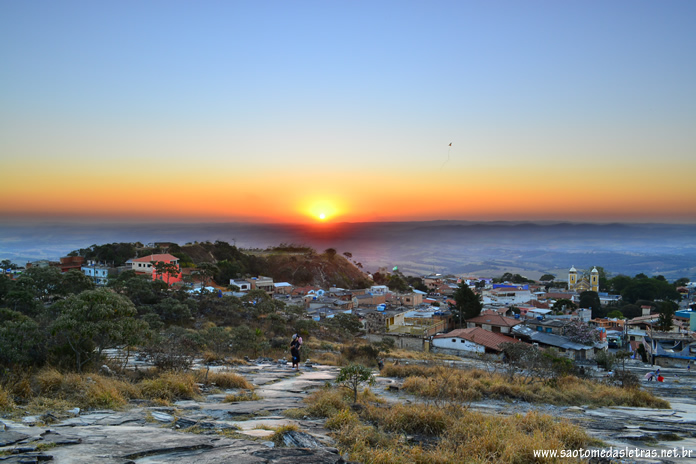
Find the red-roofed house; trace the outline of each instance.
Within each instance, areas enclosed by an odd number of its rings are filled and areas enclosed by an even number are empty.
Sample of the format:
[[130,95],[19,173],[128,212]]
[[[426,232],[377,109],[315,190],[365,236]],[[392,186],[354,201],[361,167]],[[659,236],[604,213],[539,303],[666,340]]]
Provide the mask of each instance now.
[[[179,258],[176,257],[170,254],[154,254],[144,257],[131,259],[130,262],[133,270],[138,274],[147,274],[152,275],[153,280],[162,280],[170,285],[173,283],[182,281],[182,275],[179,269]],[[155,268],[155,264],[160,263],[164,263],[176,265],[176,272],[170,272],[158,273]]]
[[502,350],[499,346],[503,343],[519,343],[520,341],[511,337],[497,333],[491,332],[478,327],[463,329],[458,329],[445,334],[436,335],[432,341],[433,348],[445,350],[450,350],[463,351],[473,353],[479,353],[500,354]]
[[466,320],[467,328],[473,328],[477,327],[495,333],[511,333],[511,328],[521,323],[521,320],[506,317],[494,312],[485,312],[480,315]]

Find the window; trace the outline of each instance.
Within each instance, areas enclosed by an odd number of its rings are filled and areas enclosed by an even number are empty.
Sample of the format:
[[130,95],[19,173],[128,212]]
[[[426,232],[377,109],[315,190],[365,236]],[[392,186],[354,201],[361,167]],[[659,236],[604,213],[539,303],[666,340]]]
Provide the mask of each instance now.
[[460,343],[465,343],[465,340],[462,339],[461,341],[460,339]]
[[452,342],[455,343],[456,343],[456,339],[452,339]]
[[537,331],[542,332],[543,332],[543,327],[541,326],[537,326]]
[[546,329],[546,333],[552,333],[552,329],[551,327],[547,327]]

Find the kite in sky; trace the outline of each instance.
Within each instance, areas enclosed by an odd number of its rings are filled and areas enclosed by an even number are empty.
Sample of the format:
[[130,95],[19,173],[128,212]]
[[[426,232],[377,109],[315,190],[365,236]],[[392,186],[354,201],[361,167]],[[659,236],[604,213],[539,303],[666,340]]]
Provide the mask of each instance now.
[[450,153],[452,145],[452,142],[450,142],[448,148],[447,156],[447,160],[442,164],[441,169],[442,171],[442,169],[447,162],[449,162],[450,158]]

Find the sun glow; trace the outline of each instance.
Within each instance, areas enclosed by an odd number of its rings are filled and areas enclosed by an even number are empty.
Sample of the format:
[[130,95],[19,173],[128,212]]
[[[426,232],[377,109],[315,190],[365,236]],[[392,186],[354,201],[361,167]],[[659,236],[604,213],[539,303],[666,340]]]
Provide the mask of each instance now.
[[339,209],[334,202],[323,200],[317,201],[315,200],[307,205],[303,210],[304,213],[315,221],[320,222],[327,222],[336,218],[340,213]]

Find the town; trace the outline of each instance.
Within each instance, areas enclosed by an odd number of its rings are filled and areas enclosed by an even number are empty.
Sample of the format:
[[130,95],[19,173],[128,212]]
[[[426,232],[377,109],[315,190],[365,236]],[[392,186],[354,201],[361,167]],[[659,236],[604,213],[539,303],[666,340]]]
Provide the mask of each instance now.
[[[3,261],[4,273],[15,280],[29,269],[48,268],[59,270],[63,274],[78,270],[98,287],[107,287],[125,271],[166,285],[170,292],[179,291],[194,295],[209,294],[242,298],[251,291],[262,291],[269,297],[291,307],[302,308],[304,318],[320,323],[342,315],[351,315],[360,325],[366,339],[374,343],[386,337],[393,341],[395,347],[419,351],[478,357],[484,355],[492,359],[503,359],[503,344],[523,342],[541,348],[553,348],[561,355],[579,363],[595,361],[598,355],[603,359],[607,350],[626,352],[633,360],[637,355],[645,362],[662,366],[685,367],[696,358],[696,316],[695,307],[696,283],[683,279],[670,284],[663,278],[617,276],[608,280],[603,267],[580,270],[571,265],[566,276],[544,275],[540,281],[529,280],[520,275],[506,274],[497,278],[445,275],[436,274],[407,278],[395,268],[390,272],[381,269],[373,274],[366,273],[362,288],[343,288],[332,286],[299,285],[295,282],[278,281],[266,276],[236,276],[225,283],[213,280],[221,272],[212,261],[186,267],[181,264],[183,253],[169,254],[168,248],[182,250],[176,243],[160,242],[141,249],[163,251],[130,258],[118,266],[77,255],[62,257],[58,263],[45,260],[27,263],[26,269]],[[330,249],[324,253],[332,260],[341,259],[348,265],[352,256],[335,256],[337,251]],[[274,247],[273,252],[282,252],[282,247]],[[316,252],[302,248],[302,252]]]
[[[680,456],[689,456],[693,379],[690,371],[696,354],[694,334],[694,283],[685,278],[672,283],[660,276],[610,276],[600,262],[587,270],[569,266],[566,276],[544,275],[536,281],[509,272],[500,276],[406,275],[396,266],[369,271],[349,252],[284,244],[266,249],[243,250],[222,241],[186,243],[115,243],[76,250],[56,261],[31,261],[22,266],[3,259],[0,280],[0,396],[1,452],[16,457],[16,462],[72,462],[76,455],[89,461],[103,455],[103,446],[114,456],[159,455],[163,462],[191,457],[203,447],[212,455],[247,456],[278,445],[277,463],[288,452],[309,453],[316,462],[340,464],[345,456],[357,462],[408,462],[425,452],[428,462],[455,462],[463,453],[497,457],[498,462],[536,462],[537,453],[548,449],[594,457],[610,446],[636,445],[638,454],[662,452],[675,440],[684,440]],[[471,428],[452,443],[445,438],[463,426],[457,421],[472,421]],[[132,433],[126,424],[137,427],[139,439],[130,439],[126,451],[122,434]],[[354,437],[360,430],[379,441],[369,445]],[[660,412],[671,407],[686,411],[676,416]],[[490,449],[476,449],[476,443],[491,439]],[[45,435],[59,445],[42,448]],[[386,457],[374,461],[375,445]],[[94,436],[106,437],[93,448]],[[424,449],[422,439],[436,443]]]

